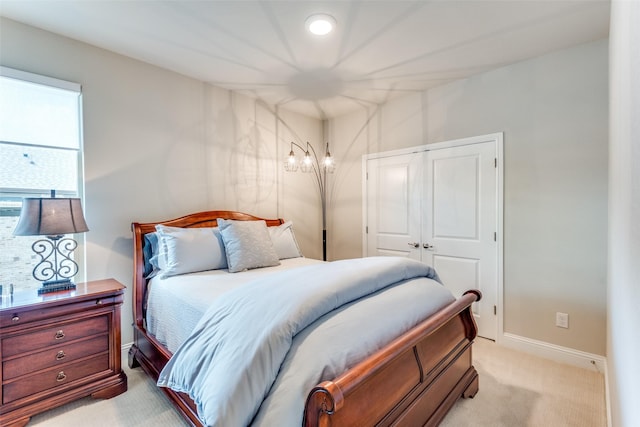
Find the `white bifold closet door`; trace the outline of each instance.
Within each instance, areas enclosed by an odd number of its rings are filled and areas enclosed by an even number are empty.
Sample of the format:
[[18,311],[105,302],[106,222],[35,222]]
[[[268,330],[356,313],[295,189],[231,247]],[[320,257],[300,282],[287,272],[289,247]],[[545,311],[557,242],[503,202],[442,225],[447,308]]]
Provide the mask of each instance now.
[[366,204],[366,256],[383,255],[403,256],[422,261],[434,267],[445,285],[458,297],[467,289],[479,289],[484,298],[472,306],[481,336],[495,340],[497,333],[496,307],[498,282],[497,217],[497,194],[496,145],[493,141],[377,158],[367,159]]

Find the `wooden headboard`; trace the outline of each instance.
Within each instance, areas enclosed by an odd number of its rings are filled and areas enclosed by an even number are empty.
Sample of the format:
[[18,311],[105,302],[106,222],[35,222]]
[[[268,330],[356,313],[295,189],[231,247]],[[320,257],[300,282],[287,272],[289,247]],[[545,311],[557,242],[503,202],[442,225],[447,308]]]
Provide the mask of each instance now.
[[156,231],[156,225],[161,224],[174,227],[190,228],[211,227],[216,227],[218,218],[225,219],[251,221],[254,220],[264,220],[268,226],[277,226],[284,223],[284,219],[266,219],[257,217],[244,213],[232,211],[209,211],[205,212],[200,212],[169,220],[156,222],[144,223],[133,222],[131,226],[133,234],[133,254],[134,260],[133,283],[132,298],[133,296],[133,313],[136,325],[139,329],[144,330],[144,313],[143,308],[146,294],[147,280],[144,276],[144,256],[143,252],[144,244],[144,235]]

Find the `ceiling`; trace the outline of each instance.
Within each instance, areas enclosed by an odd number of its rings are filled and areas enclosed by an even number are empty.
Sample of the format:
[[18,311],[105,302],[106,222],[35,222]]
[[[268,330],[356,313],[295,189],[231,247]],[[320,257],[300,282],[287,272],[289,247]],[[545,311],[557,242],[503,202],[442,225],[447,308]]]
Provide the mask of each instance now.
[[[243,93],[289,110],[324,119],[341,115],[362,107],[375,105],[401,95],[422,90],[552,51],[609,36],[609,0],[525,0],[318,1],[206,1],[118,1],[0,0],[0,15],[79,40],[222,87]],[[336,31],[326,36],[313,36],[305,30],[305,19],[315,13],[331,14],[337,22]]]

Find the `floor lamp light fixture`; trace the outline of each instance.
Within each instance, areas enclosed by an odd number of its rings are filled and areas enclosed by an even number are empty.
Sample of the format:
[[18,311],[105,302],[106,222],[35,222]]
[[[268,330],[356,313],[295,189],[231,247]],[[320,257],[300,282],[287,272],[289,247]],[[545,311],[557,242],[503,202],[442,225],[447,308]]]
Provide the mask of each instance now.
[[73,252],[77,246],[77,241],[64,235],[89,231],[84,218],[80,198],[55,198],[55,191],[51,190],[51,198],[24,198],[18,222],[13,234],[17,236],[27,236],[42,235],[48,238],[38,240],[32,244],[32,249],[40,258],[39,263],[35,266],[32,275],[37,280],[43,282],[37,294],[41,294],[63,290],[72,290],[77,287],[70,279],[78,273],[78,266],[72,257]]
[[[320,161],[312,145],[307,142],[305,147],[291,141],[291,150],[284,164],[285,171],[290,172],[295,172],[299,169],[304,173],[312,173],[318,186],[321,201],[322,211],[322,220],[323,260],[327,260],[326,253],[326,240],[327,236],[326,225],[326,201],[327,179],[327,174],[335,172],[335,162],[329,151],[329,142],[326,143],[326,148],[325,155]],[[294,147],[298,149],[304,154],[300,161],[296,156]]]

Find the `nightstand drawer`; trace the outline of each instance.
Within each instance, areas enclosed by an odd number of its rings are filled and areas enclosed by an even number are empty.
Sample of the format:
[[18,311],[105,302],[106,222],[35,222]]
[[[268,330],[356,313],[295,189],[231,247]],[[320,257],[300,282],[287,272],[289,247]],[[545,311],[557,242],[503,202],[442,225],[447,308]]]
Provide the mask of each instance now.
[[107,315],[103,315],[74,322],[64,323],[51,327],[24,334],[13,336],[2,340],[2,353],[4,358],[43,348],[57,345],[93,335],[109,332],[109,323]]
[[19,307],[14,309],[5,309],[0,315],[0,327],[5,328],[15,327],[32,322],[46,320],[62,315],[85,312],[93,308],[100,307],[104,307],[116,304],[122,304],[123,300],[123,295],[116,295],[114,296],[106,296],[93,299],[71,302],[58,306],[32,308],[28,306]]
[[26,356],[13,358],[15,359],[3,362],[3,378],[6,380],[14,378],[33,372],[74,361],[87,356],[104,352],[109,351],[109,336],[105,334],[88,339],[69,344],[63,344]]
[[109,354],[105,353],[90,359],[81,361],[20,378],[14,381],[7,381],[3,386],[3,404],[5,404],[36,393],[57,388],[86,377],[109,369]]

